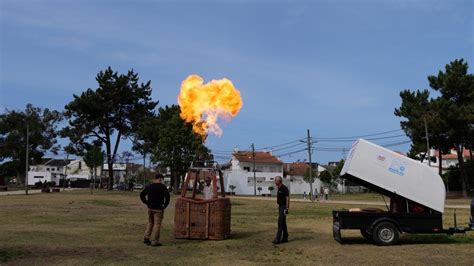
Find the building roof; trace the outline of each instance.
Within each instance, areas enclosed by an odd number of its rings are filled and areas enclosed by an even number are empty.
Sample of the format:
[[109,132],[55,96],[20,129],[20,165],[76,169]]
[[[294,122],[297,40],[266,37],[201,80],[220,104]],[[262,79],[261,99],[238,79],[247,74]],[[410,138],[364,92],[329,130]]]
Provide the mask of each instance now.
[[47,158],[42,158],[42,160],[40,164],[49,166],[60,167],[64,167],[64,166],[69,164],[72,160],[59,159]]
[[[451,153],[447,154],[442,154],[442,159],[450,159],[457,160],[457,154],[455,150],[451,150]],[[463,149],[463,158],[468,158],[470,157],[470,153],[469,149]],[[435,156],[438,157],[439,155],[439,154],[438,150],[435,150]]]
[[319,165],[324,168],[328,171],[334,171],[336,168],[336,166],[332,165]]
[[237,160],[241,162],[247,162],[264,163],[283,164],[283,162],[269,152],[255,152],[255,159],[254,157],[252,153],[253,152],[243,151],[237,151],[239,152],[235,152],[232,154],[236,159]]
[[129,163],[127,164],[126,165],[126,169],[129,171],[141,171],[139,170],[143,171],[143,165],[141,164]]
[[309,164],[305,162],[296,162],[292,163],[285,163],[283,167],[284,175],[299,176],[303,176],[306,170],[309,169]]

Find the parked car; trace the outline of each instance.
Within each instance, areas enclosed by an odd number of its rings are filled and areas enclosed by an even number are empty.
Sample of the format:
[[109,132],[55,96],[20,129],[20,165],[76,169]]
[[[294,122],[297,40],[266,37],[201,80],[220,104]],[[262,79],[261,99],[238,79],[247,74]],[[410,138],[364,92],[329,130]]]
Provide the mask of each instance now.
[[137,189],[142,190],[144,188],[143,184],[134,184],[134,189]]

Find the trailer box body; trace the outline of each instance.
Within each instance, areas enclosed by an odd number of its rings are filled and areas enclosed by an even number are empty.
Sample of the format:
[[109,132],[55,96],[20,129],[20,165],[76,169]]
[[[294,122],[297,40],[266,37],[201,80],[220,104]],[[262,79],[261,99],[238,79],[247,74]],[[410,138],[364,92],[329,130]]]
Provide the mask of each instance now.
[[432,169],[426,165],[400,154],[360,138],[352,147],[341,172],[341,176],[367,186],[371,189],[385,195],[389,196],[396,195],[405,198],[439,212],[444,213],[445,193],[445,186],[440,176]]

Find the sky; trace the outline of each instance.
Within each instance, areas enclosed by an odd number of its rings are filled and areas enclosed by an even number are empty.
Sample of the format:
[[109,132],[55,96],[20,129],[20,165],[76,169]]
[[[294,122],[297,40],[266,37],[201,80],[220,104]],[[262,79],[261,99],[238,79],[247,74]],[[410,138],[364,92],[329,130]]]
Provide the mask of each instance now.
[[[256,149],[271,148],[286,162],[307,159],[307,153],[299,139],[305,138],[308,128],[316,141],[312,160],[322,163],[339,160],[345,154],[339,147],[351,147],[351,141],[326,141],[322,139],[387,133],[373,136],[379,144],[401,143],[407,140],[400,130],[400,119],[392,114],[401,102],[399,95],[400,90],[429,88],[426,76],[435,74],[453,59],[463,58],[474,65],[474,1],[377,0],[303,1],[153,1],[149,0],[127,1],[52,1],[1,0],[0,5],[0,63],[0,110],[21,110],[29,103],[41,107],[60,110],[78,94],[88,88],[97,88],[95,75],[109,66],[121,73],[133,68],[144,82],[151,80],[153,100],[159,100],[160,106],[176,104],[181,81],[191,74],[198,74],[206,80],[229,78],[241,92],[244,105],[236,118],[222,125],[224,132],[221,138],[210,136],[205,143],[224,160],[234,148],[245,150],[254,142]],[[406,153],[410,145],[406,143],[389,147]],[[122,151],[131,149],[126,141],[121,147]]]

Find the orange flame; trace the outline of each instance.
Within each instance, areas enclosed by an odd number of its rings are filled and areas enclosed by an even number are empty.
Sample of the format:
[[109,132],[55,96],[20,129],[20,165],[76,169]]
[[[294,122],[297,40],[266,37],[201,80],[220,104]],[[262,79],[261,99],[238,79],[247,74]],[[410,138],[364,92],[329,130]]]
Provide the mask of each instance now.
[[238,114],[243,104],[239,90],[236,89],[231,81],[227,79],[213,80],[205,84],[202,78],[197,75],[191,75],[182,81],[180,93],[178,97],[178,102],[181,108],[180,116],[184,120],[193,124],[193,131],[204,137],[210,132],[220,137],[223,133],[217,122],[218,118],[229,120]]

